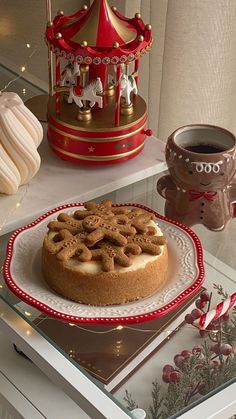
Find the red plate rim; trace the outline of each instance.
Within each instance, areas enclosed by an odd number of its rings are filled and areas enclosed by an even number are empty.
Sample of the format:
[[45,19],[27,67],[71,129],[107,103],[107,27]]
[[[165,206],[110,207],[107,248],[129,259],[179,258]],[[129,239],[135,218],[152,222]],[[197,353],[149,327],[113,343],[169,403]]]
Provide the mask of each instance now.
[[84,206],[84,203],[73,203],[62,205],[51,210],[41,216],[31,223],[15,231],[9,239],[7,247],[7,254],[4,262],[3,271],[4,278],[7,285],[15,295],[23,301],[39,310],[44,312],[52,317],[59,319],[66,322],[88,324],[126,324],[139,323],[152,320],[166,314],[180,305],[189,297],[197,291],[204,281],[205,275],[205,271],[203,261],[203,249],[199,238],[190,228],[176,221],[170,219],[143,205],[135,203],[113,204],[114,207],[126,206],[137,207],[146,211],[154,214],[156,218],[165,221],[178,227],[185,231],[192,239],[195,247],[196,255],[196,259],[198,270],[198,275],[193,284],[183,291],[167,304],[158,309],[148,313],[125,317],[97,317],[91,318],[68,315],[55,310],[43,303],[32,297],[20,289],[11,275],[10,268],[14,250],[14,243],[18,235],[27,230],[33,227],[51,215],[59,211],[80,206]]

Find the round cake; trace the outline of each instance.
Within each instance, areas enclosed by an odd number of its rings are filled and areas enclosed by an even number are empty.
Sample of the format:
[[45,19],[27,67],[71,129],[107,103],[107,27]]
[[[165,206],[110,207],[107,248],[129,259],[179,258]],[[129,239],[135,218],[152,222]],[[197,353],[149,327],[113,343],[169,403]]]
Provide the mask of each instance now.
[[114,207],[109,199],[99,204],[93,202],[85,203],[85,210],[78,210],[73,213],[60,213],[56,221],[51,221],[48,225],[48,232],[43,242],[42,263],[43,272],[46,282],[54,291],[68,299],[81,303],[100,306],[123,304],[132,301],[141,299],[152,294],[165,282],[168,264],[168,254],[166,240],[152,214],[138,208]]

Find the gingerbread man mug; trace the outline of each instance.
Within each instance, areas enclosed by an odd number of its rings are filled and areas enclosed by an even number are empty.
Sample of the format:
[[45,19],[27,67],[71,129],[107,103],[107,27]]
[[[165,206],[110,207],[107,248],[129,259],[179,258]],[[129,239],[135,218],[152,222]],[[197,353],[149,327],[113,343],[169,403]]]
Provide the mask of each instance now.
[[170,135],[167,142],[166,149],[166,160],[169,171],[169,175],[160,178],[157,184],[157,190],[161,196],[166,199],[165,208],[165,215],[189,226],[200,223],[212,230],[217,231],[222,230],[230,219],[235,215],[236,193],[236,180],[234,176],[236,172],[236,139],[234,135],[228,131],[222,128],[210,125],[197,125],[183,126]]

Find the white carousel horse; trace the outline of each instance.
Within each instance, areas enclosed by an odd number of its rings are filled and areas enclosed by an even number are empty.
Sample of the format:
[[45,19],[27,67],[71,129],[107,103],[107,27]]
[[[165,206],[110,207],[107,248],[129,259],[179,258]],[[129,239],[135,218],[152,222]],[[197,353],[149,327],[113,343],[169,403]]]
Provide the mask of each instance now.
[[103,93],[103,86],[100,78],[96,78],[96,80],[94,80],[90,83],[84,88],[71,86],[69,92],[69,94],[68,103],[72,103],[74,101],[81,109],[83,106],[83,102],[81,101],[89,101],[90,103],[90,107],[93,107],[97,102],[100,109],[101,108],[103,107],[103,100],[102,96],[97,95],[97,93]]
[[131,105],[131,94],[133,91],[136,96],[138,93],[137,85],[135,79],[133,75],[129,75],[123,74],[122,75],[120,79],[120,85],[121,91],[120,96],[124,98],[126,102],[127,105]]
[[77,77],[80,76],[80,66],[76,61],[75,63],[71,63],[67,64],[61,75],[60,84],[60,86],[73,86],[77,85]]

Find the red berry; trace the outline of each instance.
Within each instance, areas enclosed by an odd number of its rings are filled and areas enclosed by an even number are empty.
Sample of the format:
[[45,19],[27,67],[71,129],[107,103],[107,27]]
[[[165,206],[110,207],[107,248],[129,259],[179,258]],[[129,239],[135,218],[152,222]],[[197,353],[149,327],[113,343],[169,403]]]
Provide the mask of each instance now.
[[196,347],[193,347],[192,352],[194,354],[203,352],[202,351],[202,347],[198,346],[194,346]]
[[191,357],[192,354],[191,351],[187,350],[183,350],[181,353],[181,356],[185,358],[183,359],[189,359],[187,358]]
[[233,350],[232,346],[226,343],[222,344],[221,344],[219,348],[219,352],[223,355],[227,355],[226,356],[231,354]]
[[209,333],[207,332],[209,331],[203,330],[199,330],[199,333],[201,337],[207,337]]
[[203,291],[200,296],[200,298],[202,301],[206,301],[206,302],[210,300],[210,293],[209,295],[208,291]]
[[163,368],[163,373],[165,373],[173,371],[174,369],[172,365],[167,364],[167,366],[166,364]]
[[180,379],[180,373],[178,371],[174,371],[170,373],[170,381],[174,383],[178,382]]
[[199,309],[201,309],[205,307],[207,303],[207,301],[203,301],[200,299],[198,299],[195,303],[196,307]]
[[197,319],[203,314],[201,310],[196,308],[197,309],[193,309],[191,312],[192,317],[195,319]]
[[162,379],[165,383],[169,383],[170,381],[170,374],[172,373],[168,372],[165,372],[164,374],[163,372]]
[[178,356],[177,354],[174,358],[174,361],[177,367],[178,367],[183,363],[184,359],[184,357],[178,354]]
[[187,314],[185,317],[185,322],[188,324],[192,324],[194,320],[194,319],[191,314]]

